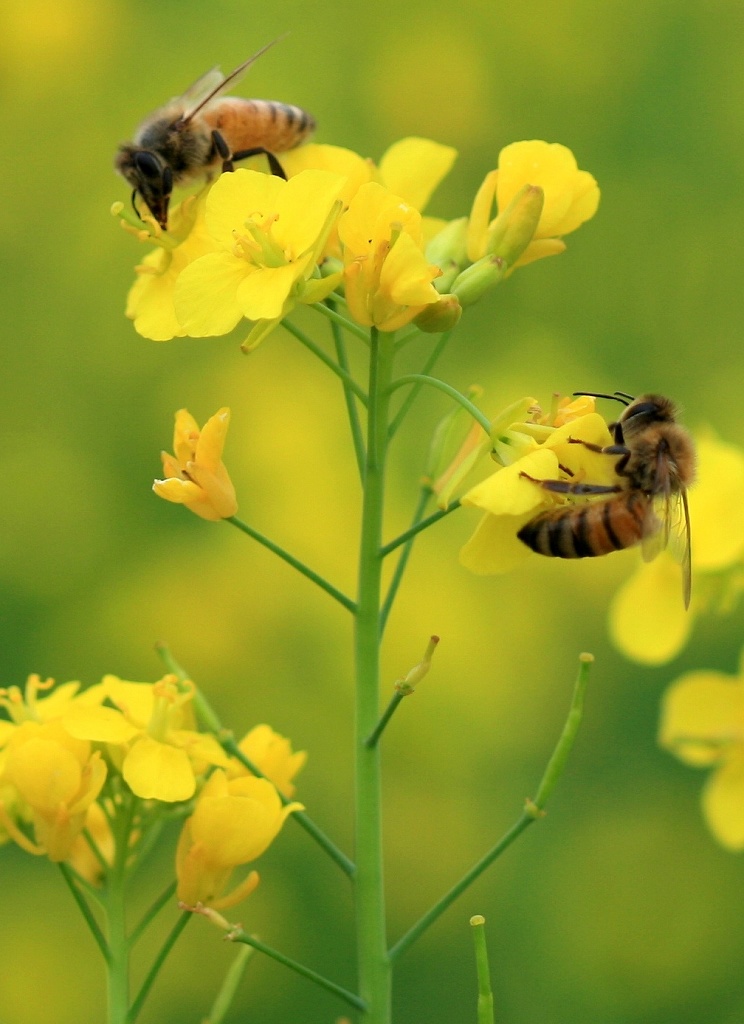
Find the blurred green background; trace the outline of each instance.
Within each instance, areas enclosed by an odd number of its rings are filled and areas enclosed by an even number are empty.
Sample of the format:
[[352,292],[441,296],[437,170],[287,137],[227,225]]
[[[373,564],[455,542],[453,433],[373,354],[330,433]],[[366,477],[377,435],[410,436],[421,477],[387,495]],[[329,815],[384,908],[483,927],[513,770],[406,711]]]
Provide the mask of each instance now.
[[[597,178],[604,194],[597,218],[568,240],[568,253],[522,270],[468,315],[439,369],[458,388],[481,382],[490,413],[522,395],[581,389],[659,390],[680,400],[689,426],[711,423],[728,441],[744,445],[741,257],[744,76],[744,8],[734,0],[575,0],[451,5],[440,0],[338,4],[104,0],[6,0],[1,16],[3,329],[0,569],[2,685],[20,684],[30,671],[93,684],[106,672],[144,681],[161,675],[152,643],[164,638],[238,733],[264,720],[310,753],[298,793],[315,819],[350,850],[351,739],[350,624],[342,609],[236,531],[203,521],[151,495],[160,448],[170,447],[173,411],[185,405],[201,422],[226,403],[234,412],[226,453],[244,518],[351,591],[359,499],[340,393],[332,377],[281,329],[250,360],[240,355],[236,337],[158,344],[140,339],[121,313],[134,266],[145,252],[109,217],[108,206],[128,193],[111,169],[113,153],[145,114],[218,61],[227,71],[269,39],[291,33],[254,68],[243,92],[298,103],[318,116],[318,138],[376,157],[402,135],[426,135],[458,147],[461,155],[430,212],[461,216],[503,144],[532,137],[565,143]],[[585,725],[546,821],[532,829],[401,961],[394,993],[399,1024],[474,1022],[476,992],[468,917],[486,917],[499,1019],[506,1024],[739,1024],[744,1018],[744,865],[707,836],[697,805],[702,778],[655,748],[658,698],[666,683],[691,666],[734,671],[741,643],[740,616],[698,622],[692,642],[672,666],[650,670],[629,664],[607,642],[605,609],[636,561],[632,552],[577,566],[535,559],[512,577],[476,579],[457,566],[457,552],[478,518],[462,511],[426,534],[417,546],[389,629],[383,665],[390,684],[416,661],[430,632],[442,635],[433,673],[397,714],[385,742],[387,871],[393,941],[510,825],[535,787],[564,717],[579,650],[597,655]],[[53,868],[8,846],[1,850],[0,1019],[5,1024],[102,1020],[104,985],[94,945]],[[352,987],[350,896],[341,875],[291,823],[258,866],[264,879],[257,895],[231,915],[272,944]],[[188,928],[141,1017],[143,1024],[199,1021],[232,954],[205,923]],[[229,1020],[272,1024],[332,1024],[344,1006],[269,961],[254,959]],[[388,537],[407,523],[430,430],[447,405],[442,396],[421,399],[394,451]],[[159,893],[171,870],[171,847],[156,859],[133,906]],[[408,349],[413,367],[432,343],[425,339]]]

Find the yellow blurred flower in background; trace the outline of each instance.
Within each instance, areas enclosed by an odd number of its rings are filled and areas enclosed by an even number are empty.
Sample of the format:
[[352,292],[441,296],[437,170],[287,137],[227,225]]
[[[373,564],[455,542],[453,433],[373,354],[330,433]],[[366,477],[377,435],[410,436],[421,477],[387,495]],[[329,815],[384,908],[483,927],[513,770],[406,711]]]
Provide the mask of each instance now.
[[741,592],[744,563],[744,451],[719,439],[709,428],[696,436],[698,460],[697,480],[689,495],[692,564],[694,583],[691,608],[685,611],[680,595],[682,588],[681,568],[669,553],[664,552],[653,562],[640,564],[635,573],[616,594],[610,609],[609,626],[612,641],[628,657],[643,664],[656,665],[664,663],[676,656],[686,643],[697,615],[707,609],[727,610]]
[[201,903],[216,909],[225,909],[235,905],[251,893],[258,883],[258,873],[252,872],[230,893],[224,893],[234,869],[255,859],[263,853],[276,837],[288,815],[294,811],[305,809],[298,802],[283,806],[275,788],[269,780],[246,776],[228,779],[224,771],[218,769],[210,777],[201,791],[193,814],[184,824],[176,854],[176,871],[178,879],[178,898],[191,908]]
[[702,807],[707,824],[719,843],[732,851],[744,850],[744,658],[737,677],[713,671],[696,671],[687,673],[670,685],[663,697],[659,737],[660,744],[688,765],[712,770],[702,793]]
[[234,487],[221,458],[230,421],[230,409],[225,407],[212,416],[201,429],[186,408],[176,412],[173,447],[175,455],[161,452],[165,479],[153,482],[153,491],[166,500],[184,505],[197,515],[211,521],[218,521],[236,514],[238,507]]
[[360,188],[339,222],[338,229],[343,252],[345,289],[349,312],[358,323],[389,332],[394,331],[408,323],[429,304],[439,302],[440,295],[431,283],[440,273],[439,268],[428,263],[423,251],[423,234],[420,212],[374,181]]

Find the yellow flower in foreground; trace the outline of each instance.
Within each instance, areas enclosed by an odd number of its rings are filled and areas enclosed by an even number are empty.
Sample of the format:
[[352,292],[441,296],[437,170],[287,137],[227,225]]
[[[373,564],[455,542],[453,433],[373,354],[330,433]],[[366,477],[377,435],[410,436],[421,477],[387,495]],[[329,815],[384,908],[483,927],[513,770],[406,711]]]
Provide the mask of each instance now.
[[698,671],[685,674],[668,688],[663,698],[659,740],[660,744],[690,766],[712,769],[702,795],[703,812],[710,830],[721,845],[733,851],[744,850],[744,663],[737,677],[713,671]]
[[[241,751],[277,789],[284,797],[289,799],[294,795],[296,788],[292,780],[305,764],[307,757],[306,751],[293,752],[291,742],[286,738],[276,733],[265,723],[253,728],[238,744]],[[235,758],[231,758],[227,769],[229,778],[233,778],[249,774],[247,769]]]
[[39,855],[45,854],[56,863],[69,858],[74,842],[85,826],[89,807],[97,798],[106,779],[107,770],[99,752],[93,752],[90,743],[72,737],[58,720],[42,723],[27,721],[18,726],[8,741],[4,756],[3,782],[12,785],[27,808],[33,825],[35,843],[30,840],[6,813],[2,814],[3,823],[10,837],[28,852]]
[[640,563],[636,572],[617,592],[610,609],[609,628],[614,644],[628,657],[641,663],[655,665],[667,662],[682,649],[689,636],[697,614],[709,607],[725,607],[735,599],[742,585],[741,571],[744,566],[744,451],[720,440],[708,429],[695,437],[698,459],[697,480],[689,495],[692,565],[695,582],[691,607],[686,612],[680,597],[682,586],[681,568],[666,551],[651,563]]
[[119,765],[123,778],[137,796],[168,802],[188,800],[195,794],[197,778],[212,765],[226,766],[227,757],[213,736],[193,730],[193,684],[179,682],[176,676],[168,674],[155,684],[131,682],[109,675],[96,687],[114,707],[75,708],[67,712],[62,720],[68,732],[79,739],[106,744],[112,759]]
[[569,479],[573,482],[613,485],[618,481],[614,471],[615,460],[568,441],[572,438],[603,446],[613,443],[605,421],[595,412],[569,419],[563,411],[563,426],[553,428],[531,423],[514,423],[508,429],[498,451],[507,456],[510,449],[520,456],[468,491],[461,499],[462,506],[479,508],[485,513],[474,534],[461,550],[460,563],[477,574],[492,574],[510,571],[531,555],[531,551],[517,536],[518,531],[541,511],[573,499],[544,489],[520,475],[524,473],[536,479]]
[[248,347],[253,347],[298,303],[316,302],[327,296],[338,283],[338,275],[322,279],[317,276],[317,265],[329,234],[341,210],[340,194],[345,180],[338,175],[320,170],[306,170],[287,181],[278,177],[240,168],[233,173],[222,174],[210,189],[206,201],[206,226],[218,250],[204,254],[182,270],[176,282],[174,300],[176,317],[185,334],[195,337],[228,334],[244,317],[261,325],[252,335]]
[[423,252],[423,236],[420,212],[375,182],[370,182],[360,188],[339,222],[338,231],[343,251],[345,288],[349,312],[356,321],[365,326],[374,326],[383,331],[394,331],[408,323],[428,305],[440,301],[440,295],[431,283],[441,271],[427,262]]
[[[453,148],[425,138],[407,137],[392,144],[382,157],[377,168],[372,160],[364,158],[352,151],[341,147],[322,144],[304,145],[281,155],[282,165],[289,178],[306,169],[317,169],[335,173],[345,178],[345,184],[339,196],[347,208],[361,186],[374,180],[422,213],[433,192],[452,167],[457,155]],[[335,230],[325,250],[326,254],[341,257]],[[430,225],[440,226],[433,218],[423,218],[424,235],[434,232]]]
[[[560,238],[575,230],[596,213],[600,195],[596,180],[588,172],[579,170],[573,152],[563,145],[535,140],[512,143],[501,150],[497,169],[487,175],[475,199],[468,226],[467,250],[470,261],[475,262],[494,250],[490,246],[491,237],[501,237],[504,225],[498,221],[526,186],[540,187],[544,196],[542,208],[532,240],[514,264],[521,266],[543,257],[564,252],[565,245]],[[490,220],[495,199],[499,217]]]
[[155,493],[169,501],[182,504],[201,517],[211,521],[216,521],[235,515],[238,507],[234,487],[221,458],[230,418],[230,409],[222,408],[208,420],[202,430],[185,408],[176,412],[174,438],[174,456],[163,451],[161,456],[166,479],[154,481],[153,488]]
[[218,910],[234,906],[252,892],[258,883],[258,875],[254,870],[229,894],[224,893],[235,867],[250,862],[262,854],[273,841],[289,814],[304,807],[297,802],[283,806],[275,788],[269,781],[249,776],[230,779],[219,768],[210,777],[202,789],[193,814],[185,823],[180,837],[176,855],[177,891],[179,899],[191,908],[200,902]]
[[150,215],[145,215],[145,222],[152,225],[150,231],[134,231],[123,221],[126,227],[142,241],[157,245],[136,268],[137,278],[127,297],[126,315],[134,321],[134,326],[139,334],[151,340],[164,341],[183,336],[187,333],[176,318],[174,299],[176,282],[182,270],[197,258],[215,250],[217,245],[208,232],[205,219],[207,189],[198,196],[191,196],[171,211],[169,218],[169,231],[165,234]]

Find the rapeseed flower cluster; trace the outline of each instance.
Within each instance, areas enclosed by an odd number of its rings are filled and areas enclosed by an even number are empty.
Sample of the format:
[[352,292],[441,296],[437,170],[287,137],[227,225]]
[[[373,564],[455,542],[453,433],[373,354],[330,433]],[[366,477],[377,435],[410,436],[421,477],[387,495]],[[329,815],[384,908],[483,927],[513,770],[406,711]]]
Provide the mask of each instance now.
[[259,779],[228,756],[213,735],[198,730],[195,719],[193,683],[169,674],[152,684],[127,681],[112,675],[83,691],[76,681],[54,687],[53,681],[30,676],[23,691],[15,686],[0,691],[0,704],[7,716],[0,720],[0,841],[15,841],[25,852],[70,864],[83,879],[99,885],[115,858],[115,837],[123,834],[115,824],[126,803],[132,827],[125,838],[132,858],[144,831],[158,819],[158,807],[175,809],[185,822],[176,860],[179,898],[188,903],[216,901],[216,907],[231,906],[254,888],[259,878],[254,871],[227,897],[224,892],[234,868],[258,857],[275,838],[288,815],[303,806],[278,796],[294,791],[293,778],[305,762],[305,752],[294,753],[288,740],[262,724],[249,732],[239,746],[264,777]]
[[593,176],[578,169],[572,153],[563,146],[536,141],[515,143],[502,150],[496,170],[490,171],[475,198],[470,215],[448,222],[421,215],[435,188],[449,171],[457,155],[453,149],[430,140],[409,137],[393,144],[377,165],[350,150],[330,145],[306,145],[281,156],[287,180],[243,167],[225,175],[173,209],[167,233],[147,215],[138,227],[123,222],[139,239],[157,246],[137,268],[137,279],[128,296],[127,311],[139,333],[154,340],[226,335],[245,319],[251,326],[242,348],[251,352],[297,305],[312,305],[332,296],[346,303],[349,315],[357,324],[390,333],[414,321],[425,331],[447,330],[456,322],[460,307],[471,303],[515,267],[564,250],[562,237],[595,214],[600,194]]

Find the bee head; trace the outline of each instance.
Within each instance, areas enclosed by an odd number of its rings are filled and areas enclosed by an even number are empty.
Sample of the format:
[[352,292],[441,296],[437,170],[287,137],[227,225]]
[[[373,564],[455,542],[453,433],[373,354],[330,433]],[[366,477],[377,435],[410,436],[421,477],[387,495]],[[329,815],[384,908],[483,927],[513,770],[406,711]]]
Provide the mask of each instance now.
[[139,148],[130,144],[126,144],[119,147],[115,161],[115,167],[133,188],[132,200],[135,211],[139,215],[135,203],[136,196],[140,195],[151,213],[163,230],[167,230],[167,218],[169,201],[173,186],[173,177],[171,169],[158,154],[152,151]]

